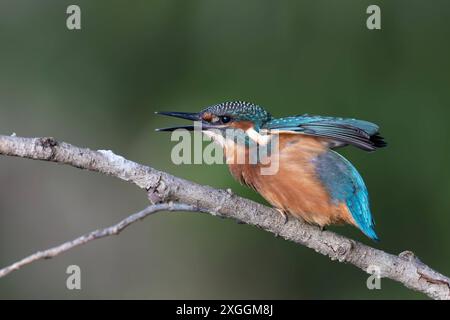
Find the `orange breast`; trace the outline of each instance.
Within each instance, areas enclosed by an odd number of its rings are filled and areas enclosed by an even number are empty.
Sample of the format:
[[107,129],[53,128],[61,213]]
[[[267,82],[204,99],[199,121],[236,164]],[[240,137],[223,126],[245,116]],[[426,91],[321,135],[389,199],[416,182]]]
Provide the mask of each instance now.
[[[271,155],[270,161],[278,161],[278,171],[272,175],[261,175],[261,168],[265,165],[257,164],[236,164],[229,162],[229,167],[232,174],[237,180],[253,188],[275,207],[295,217],[300,217],[308,222],[323,226],[335,223],[346,223],[355,224],[353,219],[345,203],[333,203],[327,191],[317,177],[311,160],[326,151],[326,143],[319,138],[287,133],[279,135],[279,152]],[[234,146],[225,150],[228,159],[237,152],[244,152],[248,153],[248,149],[242,150],[243,146]]]

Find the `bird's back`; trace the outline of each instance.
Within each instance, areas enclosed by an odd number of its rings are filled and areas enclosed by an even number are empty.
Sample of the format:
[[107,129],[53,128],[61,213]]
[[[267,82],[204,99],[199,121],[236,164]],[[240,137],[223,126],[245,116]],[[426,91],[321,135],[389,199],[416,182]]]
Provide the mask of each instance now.
[[349,144],[366,151],[373,151],[379,148],[386,146],[384,139],[378,134],[379,127],[374,123],[363,120],[348,118],[333,117],[319,116],[304,115],[300,116],[295,116],[280,118],[274,118],[264,124],[263,130],[269,130],[283,132],[289,132],[323,138],[327,141],[330,148],[341,147]]

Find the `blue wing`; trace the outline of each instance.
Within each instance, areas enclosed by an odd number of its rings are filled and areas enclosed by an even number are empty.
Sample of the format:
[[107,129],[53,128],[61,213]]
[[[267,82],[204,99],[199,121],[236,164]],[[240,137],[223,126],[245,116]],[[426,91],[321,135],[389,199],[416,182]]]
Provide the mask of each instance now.
[[386,144],[382,137],[378,134],[379,128],[376,124],[367,121],[347,118],[342,118],[304,115],[302,116],[297,116],[273,119],[263,125],[263,129],[274,130],[287,131],[314,136],[326,138],[333,142],[332,147],[338,147],[350,144],[367,151],[373,151],[380,147],[384,147]]
[[337,203],[341,202],[345,202],[357,225],[363,233],[372,239],[378,241],[374,228],[374,221],[372,217],[369,205],[369,199],[367,189],[362,178],[356,169],[349,161],[339,154],[330,150],[316,157],[315,163],[317,175],[330,194],[332,199]]

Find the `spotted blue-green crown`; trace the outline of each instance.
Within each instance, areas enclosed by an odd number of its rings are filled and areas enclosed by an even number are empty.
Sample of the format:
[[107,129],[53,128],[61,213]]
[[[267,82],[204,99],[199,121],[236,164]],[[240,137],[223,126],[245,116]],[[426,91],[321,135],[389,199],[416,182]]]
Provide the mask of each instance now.
[[252,121],[257,124],[261,125],[268,121],[272,118],[271,114],[258,105],[252,103],[241,101],[232,101],[230,102],[225,102],[207,107],[201,113],[208,112],[218,116],[229,116],[234,118],[238,120],[243,120]]

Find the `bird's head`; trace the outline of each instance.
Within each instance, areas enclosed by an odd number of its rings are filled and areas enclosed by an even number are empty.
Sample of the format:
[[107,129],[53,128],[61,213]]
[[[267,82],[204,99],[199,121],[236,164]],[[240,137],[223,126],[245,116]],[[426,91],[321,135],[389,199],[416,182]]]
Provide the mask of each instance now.
[[[239,101],[234,101],[232,102],[226,102],[210,106],[197,113],[177,112],[156,112],[158,114],[175,117],[200,122],[201,122],[201,131],[232,129],[240,129],[246,131],[250,129],[258,131],[264,123],[271,119],[271,115],[261,107],[251,103]],[[157,131],[172,131],[179,129],[194,130],[194,125],[188,125],[157,129]]]

